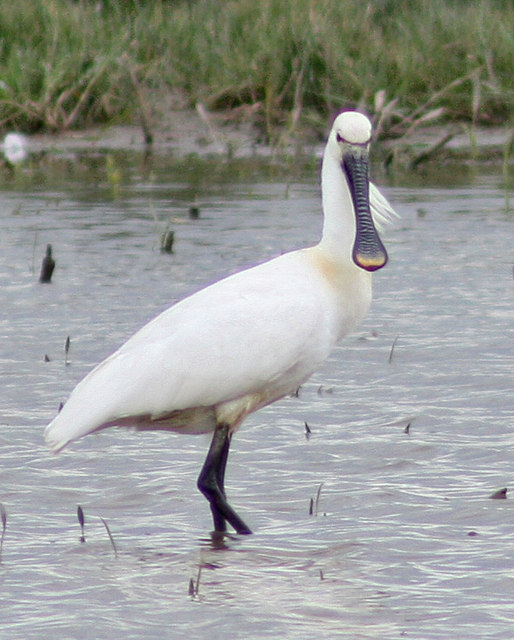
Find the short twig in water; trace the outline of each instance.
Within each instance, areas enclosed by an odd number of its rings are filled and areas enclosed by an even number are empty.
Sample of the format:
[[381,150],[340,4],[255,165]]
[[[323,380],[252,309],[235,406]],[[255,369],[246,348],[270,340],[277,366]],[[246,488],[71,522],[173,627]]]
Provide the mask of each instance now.
[[100,518],[108,534],[111,543],[113,548],[115,558],[119,557],[118,556],[117,548],[113,538],[112,534],[108,525],[106,521],[101,517]]
[[85,517],[84,512],[81,506],[79,504],[77,510],[77,515],[81,530],[80,542],[85,543],[86,541],[84,533],[85,523]]
[[321,483],[318,488],[316,497],[315,501],[315,505],[314,514],[316,516],[318,515],[319,505],[321,491],[324,484],[325,483]]
[[161,252],[170,254],[173,253],[174,233],[172,230],[167,230],[162,234],[161,239]]
[[40,283],[50,283],[55,266],[55,261],[52,256],[52,245],[48,243],[46,250],[46,254],[42,261],[39,280]]
[[4,506],[1,502],[0,505],[0,516],[2,524],[2,532],[0,538],[0,561],[1,563],[3,546],[6,531],[7,521],[7,514]]
[[307,422],[306,421],[304,422],[305,428],[305,436],[307,440],[310,438],[311,433],[312,433],[310,428]]
[[191,205],[188,211],[188,215],[189,219],[193,219],[194,220],[199,218],[200,216],[200,211],[199,207],[195,205]]
[[314,498],[310,498],[309,515],[312,515],[316,517],[318,516],[320,496],[322,488],[324,484],[325,483],[321,483],[318,488],[315,500]]
[[395,346],[399,338],[399,335],[395,337],[395,338],[393,341],[390,352],[388,361],[390,365],[392,362]]
[[65,343],[65,364],[66,366],[69,364],[68,357],[69,352],[71,344],[71,341],[70,336],[67,336]]

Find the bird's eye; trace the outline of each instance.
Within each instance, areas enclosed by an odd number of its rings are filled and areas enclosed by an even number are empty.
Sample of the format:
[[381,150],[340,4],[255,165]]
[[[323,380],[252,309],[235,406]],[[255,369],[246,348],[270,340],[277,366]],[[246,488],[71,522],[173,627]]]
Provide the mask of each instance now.
[[340,143],[344,142],[344,140],[340,134],[338,132],[336,135],[336,139],[338,143]]

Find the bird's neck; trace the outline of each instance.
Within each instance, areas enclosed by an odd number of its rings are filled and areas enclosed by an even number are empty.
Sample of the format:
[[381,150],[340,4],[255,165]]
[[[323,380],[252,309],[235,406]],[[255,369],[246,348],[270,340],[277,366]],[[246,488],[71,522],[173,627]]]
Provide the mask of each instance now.
[[322,238],[319,245],[323,252],[339,262],[353,264],[352,257],[352,251],[356,230],[354,207],[350,191],[345,174],[337,159],[326,153],[323,159],[321,178],[322,198],[324,218]]

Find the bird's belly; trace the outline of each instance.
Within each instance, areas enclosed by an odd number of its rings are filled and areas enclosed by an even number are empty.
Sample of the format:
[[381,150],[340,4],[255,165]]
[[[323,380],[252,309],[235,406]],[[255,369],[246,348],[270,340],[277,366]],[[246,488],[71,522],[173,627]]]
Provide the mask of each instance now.
[[238,428],[247,416],[263,407],[268,405],[291,393],[295,392],[300,385],[308,379],[318,366],[306,368],[300,362],[282,375],[266,384],[262,388],[257,391],[248,393],[238,398],[220,403],[215,407],[216,419],[217,423],[224,423],[230,425],[232,432],[238,429]]
[[248,415],[288,394],[297,388],[304,381],[300,379],[297,384],[291,385],[291,379],[286,382],[272,385],[252,393],[248,393],[238,398],[220,403],[214,406],[193,408],[175,411],[157,418],[149,416],[137,416],[129,419],[112,421],[119,426],[131,426],[141,431],[156,430],[170,431],[192,435],[213,432],[217,424],[228,424],[232,433],[236,430]]
[[214,431],[216,424],[216,415],[213,407],[196,407],[194,408],[174,411],[170,413],[157,418],[149,416],[139,416],[122,421],[114,421],[119,426],[132,426],[141,431],[155,430],[170,431],[192,435],[208,433]]

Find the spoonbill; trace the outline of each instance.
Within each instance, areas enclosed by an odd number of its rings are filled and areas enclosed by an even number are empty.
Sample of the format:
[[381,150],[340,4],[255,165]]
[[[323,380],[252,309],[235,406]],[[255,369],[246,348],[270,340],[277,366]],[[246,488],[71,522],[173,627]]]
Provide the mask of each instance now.
[[221,280],[176,303],[145,325],[115,352],[92,370],[75,388],[65,405],[45,430],[46,440],[55,453],[79,437],[112,426],[126,426],[141,430],[166,430],[184,433],[213,433],[212,441],[198,479],[197,486],[210,503],[215,532],[226,532],[228,522],[238,534],[251,534],[250,528],[229,504],[224,487],[225,470],[232,436],[249,414],[296,390],[322,364],[338,341],[359,324],[371,304],[371,273],[385,265],[389,257],[375,227],[395,215],[389,203],[369,180],[368,155],[372,128],[367,116],[355,111],[344,111],[335,118],[324,152],[321,175],[324,218],[322,237],[317,245],[285,254]]

